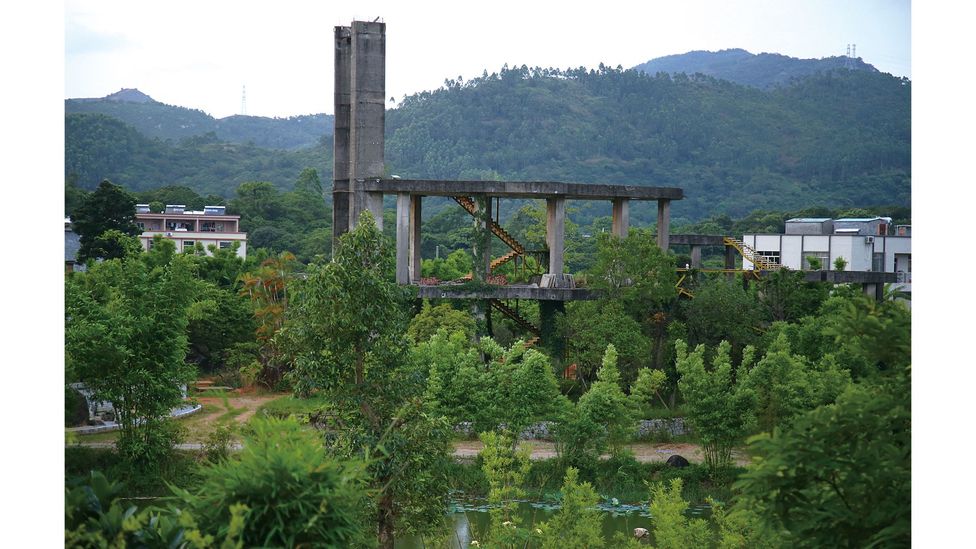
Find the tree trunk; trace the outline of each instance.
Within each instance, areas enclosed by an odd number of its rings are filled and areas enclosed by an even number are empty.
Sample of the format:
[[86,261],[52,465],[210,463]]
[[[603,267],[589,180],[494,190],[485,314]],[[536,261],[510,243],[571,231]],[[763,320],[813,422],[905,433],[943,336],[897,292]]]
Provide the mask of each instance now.
[[381,549],[393,549],[395,540],[394,534],[395,516],[393,505],[393,497],[389,494],[384,494],[380,499],[378,506],[378,547]]

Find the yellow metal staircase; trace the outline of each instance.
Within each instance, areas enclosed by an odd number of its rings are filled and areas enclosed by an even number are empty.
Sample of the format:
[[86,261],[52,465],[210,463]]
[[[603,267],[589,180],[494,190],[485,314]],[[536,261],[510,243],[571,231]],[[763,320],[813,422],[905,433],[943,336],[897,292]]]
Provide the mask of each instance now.
[[781,264],[771,262],[761,255],[753,248],[744,242],[740,240],[730,237],[724,237],[723,239],[725,246],[730,246],[737,250],[743,258],[751,262],[754,266],[754,270],[771,271],[781,269]]
[[531,346],[538,342],[541,336],[541,329],[534,325],[512,308],[506,305],[501,301],[497,299],[490,299],[489,302],[491,307],[497,310],[514,321],[518,326],[534,335],[534,337],[526,341],[526,347]]
[[[503,228],[492,220],[488,220],[489,228],[492,233],[519,255],[523,255],[526,251],[523,245],[519,242]],[[472,198],[464,196],[455,196],[451,197],[470,214],[474,216],[476,213],[476,205]]]
[[[523,245],[502,227],[492,220],[488,220],[489,230],[504,243],[511,248],[511,252],[492,260],[490,264],[489,273],[493,272],[497,268],[521,255],[525,255],[526,251]],[[472,198],[465,196],[453,196],[452,198],[470,214],[475,217],[476,211],[476,204]],[[470,272],[456,281],[458,282],[466,282],[472,280],[472,274]]]

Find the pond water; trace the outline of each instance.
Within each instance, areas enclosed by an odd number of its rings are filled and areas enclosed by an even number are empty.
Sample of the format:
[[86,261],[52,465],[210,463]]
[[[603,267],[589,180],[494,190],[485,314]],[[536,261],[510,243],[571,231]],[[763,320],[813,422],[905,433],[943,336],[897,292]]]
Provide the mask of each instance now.
[[[488,507],[482,502],[458,502],[452,505],[453,511],[450,517],[451,531],[440,537],[435,536],[422,539],[418,537],[399,539],[394,546],[398,549],[469,549],[472,540],[481,540],[489,525]],[[604,539],[609,540],[620,531],[629,536],[638,527],[651,529],[650,515],[646,504],[625,504],[608,501],[597,506],[604,512],[603,525]],[[541,502],[520,502],[517,511],[524,527],[548,520],[558,511],[558,504]],[[686,514],[691,517],[708,518],[710,511],[709,505],[691,506]]]

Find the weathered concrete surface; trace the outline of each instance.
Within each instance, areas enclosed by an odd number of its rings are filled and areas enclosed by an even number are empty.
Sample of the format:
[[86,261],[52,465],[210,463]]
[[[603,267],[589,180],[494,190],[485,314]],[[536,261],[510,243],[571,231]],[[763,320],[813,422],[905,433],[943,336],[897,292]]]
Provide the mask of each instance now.
[[897,282],[897,273],[870,271],[805,271],[805,280],[809,282],[821,281],[836,284],[856,283],[869,284],[880,284]]
[[581,288],[542,288],[532,285],[487,286],[475,289],[454,285],[418,285],[418,298],[433,299],[519,299],[561,301],[584,300],[594,300],[599,298],[597,291]]
[[657,241],[659,248],[666,251],[669,249],[670,225],[670,200],[662,199],[657,202],[658,207],[657,230]]
[[406,179],[380,179],[372,178],[362,180],[361,186],[364,190],[394,194],[400,192],[429,196],[490,195],[494,197],[542,199],[547,198],[559,198],[589,200],[608,200],[619,199],[642,200],[679,200],[683,198],[682,188],[623,185],[566,183],[567,182],[489,181],[416,180]]
[[629,200],[617,198],[612,201],[612,234],[620,238],[626,238],[629,230]]
[[713,246],[724,246],[724,236],[708,235],[680,234],[671,234],[669,238],[671,245]]

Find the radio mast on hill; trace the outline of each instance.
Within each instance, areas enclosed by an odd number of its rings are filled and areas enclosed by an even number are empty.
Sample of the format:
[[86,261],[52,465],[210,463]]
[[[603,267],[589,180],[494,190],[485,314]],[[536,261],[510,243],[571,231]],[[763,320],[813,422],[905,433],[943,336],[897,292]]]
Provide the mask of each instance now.
[[246,86],[242,85],[242,91],[241,110],[241,114],[242,116],[247,114],[246,107]]

